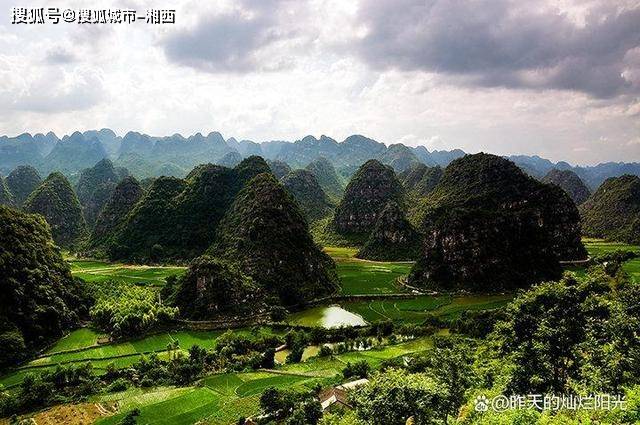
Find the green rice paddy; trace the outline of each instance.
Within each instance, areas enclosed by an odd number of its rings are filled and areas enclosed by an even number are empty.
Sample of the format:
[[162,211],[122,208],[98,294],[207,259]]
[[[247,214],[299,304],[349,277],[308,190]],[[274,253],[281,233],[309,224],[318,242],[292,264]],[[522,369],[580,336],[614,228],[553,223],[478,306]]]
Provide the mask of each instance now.
[[347,362],[366,360],[373,368],[377,368],[386,360],[431,349],[431,338],[425,337],[414,340],[367,351],[345,353],[326,358],[313,357],[302,363],[281,366],[277,371],[263,371],[232,373],[213,375],[204,378],[199,386],[183,388],[157,388],[152,390],[132,389],[120,393],[97,396],[91,400],[95,402],[118,402],[119,414],[97,421],[101,425],[117,424],[127,412],[135,408],[141,409],[138,423],[169,424],[192,424],[198,422],[213,424],[224,424],[235,423],[239,418],[259,414],[259,395],[268,387],[274,387],[305,391],[312,389],[317,384],[328,384],[335,376],[340,374]]
[[127,265],[119,263],[112,263],[90,260],[70,260],[71,270],[73,275],[89,282],[99,282],[115,280],[138,285],[149,285],[160,286],[164,285],[166,277],[173,275],[179,275],[185,272],[186,268],[184,267],[171,266],[161,267],[138,265]]
[[[610,242],[599,239],[584,238],[583,242],[590,256],[595,256],[619,250],[640,252],[640,246],[633,245],[617,242]],[[621,268],[627,273],[635,283],[640,283],[640,257],[626,262]],[[582,266],[571,266],[566,268],[566,269],[575,273],[580,277],[584,276],[586,273],[586,268]]]
[[[422,323],[431,316],[435,316],[445,319],[453,319],[459,316],[463,311],[478,310],[486,310],[504,307],[514,296],[506,293],[505,295],[480,295],[458,296],[453,297],[448,295],[437,296],[423,295],[408,299],[383,299],[340,302],[341,308],[358,316],[370,323],[378,321],[391,320],[395,322],[412,323],[417,324]],[[324,316],[326,309],[335,307],[315,307],[310,309],[290,315],[288,321],[292,324],[307,326],[325,326]]]
[[[59,341],[41,356],[23,365],[17,370],[0,378],[0,385],[11,387],[20,383],[26,374],[34,372],[38,373],[56,366],[60,364],[90,362],[98,375],[111,364],[118,368],[125,368],[140,360],[143,354],[158,353],[161,358],[168,357],[167,345],[175,341],[179,342],[179,350],[186,352],[191,346],[196,345],[209,349],[215,347],[217,339],[224,331],[197,331],[181,330],[169,331],[151,335],[135,340],[98,345],[97,341],[100,335],[96,332],[87,328],[82,328],[72,332],[67,336]],[[250,336],[254,335],[254,331],[250,329],[238,329],[233,332]],[[282,333],[268,328],[261,328],[260,333]]]
[[342,287],[342,293],[347,295],[403,293],[404,289],[396,285],[396,279],[401,276],[408,274],[412,266],[411,262],[376,262],[357,259],[354,257],[357,252],[357,248],[328,247],[324,250],[336,261],[337,271]]

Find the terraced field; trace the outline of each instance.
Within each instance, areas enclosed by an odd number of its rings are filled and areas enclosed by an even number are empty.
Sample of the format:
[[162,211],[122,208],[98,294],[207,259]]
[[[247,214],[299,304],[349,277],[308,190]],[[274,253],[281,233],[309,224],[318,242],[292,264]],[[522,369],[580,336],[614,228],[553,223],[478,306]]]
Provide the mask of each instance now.
[[[209,349],[215,346],[217,337],[221,335],[223,331],[171,331],[150,335],[142,339],[102,345],[97,345],[98,333],[88,328],[81,328],[69,334],[41,356],[24,365],[14,372],[0,378],[0,384],[8,388],[19,383],[26,374],[52,368],[59,364],[74,363],[90,361],[98,374],[112,364],[119,368],[127,367],[139,360],[142,355],[154,352],[159,353],[160,357],[168,357],[167,345],[172,342],[178,341],[180,349],[185,352],[194,344]],[[249,329],[240,329],[233,332],[250,336],[254,333]],[[277,333],[269,328],[264,328],[259,332],[268,333]]]
[[155,267],[140,265],[128,265],[117,263],[112,263],[90,260],[69,260],[73,275],[90,282],[116,280],[137,285],[144,284],[158,286],[164,285],[166,277],[173,275],[178,275],[184,273],[185,267],[170,266],[164,267]]
[[346,295],[375,294],[386,294],[404,292],[403,288],[399,287],[395,284],[397,277],[408,274],[413,264],[409,262],[378,262],[362,260],[354,258],[357,252],[356,248],[327,247],[325,250],[336,262],[338,275],[342,285],[342,293]]
[[585,247],[591,256],[611,252],[618,250],[636,251],[640,252],[640,247],[638,246],[617,242],[608,242],[601,239],[585,238],[584,237],[583,242]]

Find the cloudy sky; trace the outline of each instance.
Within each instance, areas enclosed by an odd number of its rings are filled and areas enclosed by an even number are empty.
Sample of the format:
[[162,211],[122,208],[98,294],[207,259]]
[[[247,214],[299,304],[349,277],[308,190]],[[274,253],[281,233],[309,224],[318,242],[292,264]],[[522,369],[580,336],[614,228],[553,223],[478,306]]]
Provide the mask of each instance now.
[[446,0],[218,0],[214,1],[188,0],[62,0],[54,5],[63,8],[128,8],[143,13],[151,7],[176,8],[176,25],[153,26],[141,22],[130,25],[11,25],[11,7],[53,6],[51,1],[0,0],[0,135],[54,131],[59,135],[78,130],[108,127],[120,134],[133,130],[156,135],[219,131],[226,137],[256,140],[296,140],[307,134],[325,134],[339,140],[357,132],[388,144],[399,142],[435,149],[461,148],[469,152],[486,151],[501,154],[533,154],[583,165],[606,161],[640,161],[640,0],[498,0],[476,1]]

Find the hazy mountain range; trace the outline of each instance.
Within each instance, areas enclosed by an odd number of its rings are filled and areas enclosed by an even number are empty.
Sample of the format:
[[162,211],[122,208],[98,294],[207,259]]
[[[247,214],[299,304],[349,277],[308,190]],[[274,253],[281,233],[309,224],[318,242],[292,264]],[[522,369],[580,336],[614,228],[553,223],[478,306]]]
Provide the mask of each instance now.
[[[362,164],[369,159],[378,159],[401,173],[416,164],[445,167],[453,160],[466,154],[460,149],[436,151],[430,151],[423,146],[413,147],[400,144],[387,145],[361,135],[351,135],[341,142],[324,135],[318,139],[310,135],[294,142],[284,141],[270,141],[259,143],[248,140],[225,139],[219,132],[212,132],[205,136],[199,133],[186,137],[179,134],[162,137],[155,137],[131,131],[121,138],[108,128],[96,131],[75,132],[60,139],[53,132],[32,135],[27,133],[14,137],[0,136],[0,174],[6,175],[17,166],[25,164],[35,166],[43,175],[57,170],[69,175],[73,175],[105,158],[111,159],[116,166],[126,167],[132,174],[140,178],[167,175],[182,177],[196,165],[204,163],[223,163],[230,158],[229,154],[238,154],[243,158],[256,154],[268,160],[284,161],[293,168],[303,168],[316,159],[323,157],[329,160],[343,177],[349,177]],[[537,156],[516,155],[507,157],[529,174],[541,178],[554,168],[562,170],[574,170],[592,190],[597,188],[606,178],[626,174],[640,175],[640,163],[602,163],[595,166],[573,166],[563,161],[556,163]]]

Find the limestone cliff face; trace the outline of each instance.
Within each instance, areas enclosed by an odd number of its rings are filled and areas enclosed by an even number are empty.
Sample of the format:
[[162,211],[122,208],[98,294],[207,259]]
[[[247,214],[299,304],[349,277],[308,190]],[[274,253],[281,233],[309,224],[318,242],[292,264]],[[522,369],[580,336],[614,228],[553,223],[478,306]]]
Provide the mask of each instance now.
[[428,197],[422,223],[424,241],[420,257],[410,274],[410,282],[414,285],[447,290],[499,291],[522,287],[542,280],[557,278],[561,272],[558,260],[586,259],[586,252],[581,243],[579,217],[576,207],[566,193],[556,186],[543,184],[527,176],[508,160],[487,154],[469,155],[450,164],[437,187]]
[[381,261],[400,261],[413,260],[417,258],[420,247],[420,236],[412,227],[406,218],[404,213],[400,207],[396,202],[390,201],[386,206],[382,212],[369,238],[361,250],[357,253],[358,258]]
[[395,175],[393,169],[375,160],[371,160],[363,164],[350,181],[346,189],[345,194],[335,213],[333,223],[334,227],[339,233],[368,235],[374,228],[378,219],[386,205],[391,201],[402,204],[402,188]]
[[199,320],[241,315],[256,315],[265,309],[263,292],[253,279],[243,274],[236,265],[204,255],[195,259],[191,262],[188,272],[179,278],[176,291],[171,297],[170,302],[178,306],[182,317]]

